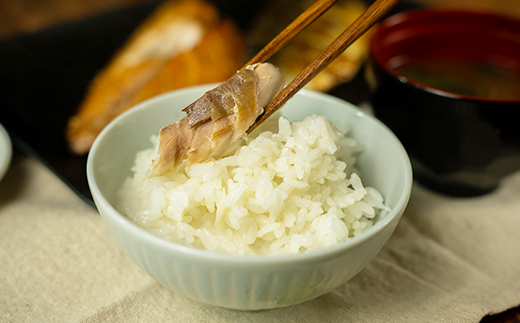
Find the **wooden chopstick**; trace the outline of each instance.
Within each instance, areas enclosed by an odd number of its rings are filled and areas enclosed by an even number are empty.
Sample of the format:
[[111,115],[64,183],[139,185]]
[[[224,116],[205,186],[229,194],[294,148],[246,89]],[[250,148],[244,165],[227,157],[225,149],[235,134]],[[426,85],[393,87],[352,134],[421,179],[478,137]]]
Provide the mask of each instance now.
[[313,22],[339,0],[317,0],[299,16],[292,22],[269,43],[254,56],[245,66],[251,65],[257,63],[263,63],[274,54],[302,30]]
[[[349,46],[362,35],[367,31],[397,4],[401,0],[376,0],[368,9],[349,26],[312,62],[283,89],[268,105],[264,110],[264,112],[246,132],[251,133],[256,127],[264,121],[281,107],[295,94],[302,88],[316,75],[320,72],[342,53]],[[336,1],[326,0],[317,0],[308,10],[312,9],[313,13],[316,8],[324,9],[314,18],[315,13],[309,14],[311,18],[306,19],[307,14],[303,13],[297,20],[304,16],[301,22],[293,26],[294,22],[289,25],[283,32],[271,42],[275,42],[270,48],[261,50],[251,61],[254,63],[264,61],[278,50],[293,37],[306,26],[299,25],[305,23],[309,24],[331,6]],[[294,33],[289,28],[298,28],[298,32]]]

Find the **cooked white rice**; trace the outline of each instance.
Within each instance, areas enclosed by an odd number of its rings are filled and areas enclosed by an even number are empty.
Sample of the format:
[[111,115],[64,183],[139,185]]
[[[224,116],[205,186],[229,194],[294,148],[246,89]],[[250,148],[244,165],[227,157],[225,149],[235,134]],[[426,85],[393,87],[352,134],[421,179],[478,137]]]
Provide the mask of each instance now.
[[313,115],[300,122],[291,123],[283,117],[278,118],[278,129],[275,121],[265,125],[257,136],[250,136],[249,142],[237,149],[233,155],[189,166],[182,164],[177,171],[147,179],[146,174],[156,153],[158,141],[156,137],[152,139],[156,147],[138,153],[133,169],[134,176],[126,181],[120,193],[121,208],[133,222],[163,238],[186,245],[218,252],[241,254],[292,254],[330,246],[360,234],[373,225],[373,219],[379,213],[388,210],[380,193],[374,188],[364,187],[354,168],[357,156],[362,150],[360,144],[340,131],[324,117]]

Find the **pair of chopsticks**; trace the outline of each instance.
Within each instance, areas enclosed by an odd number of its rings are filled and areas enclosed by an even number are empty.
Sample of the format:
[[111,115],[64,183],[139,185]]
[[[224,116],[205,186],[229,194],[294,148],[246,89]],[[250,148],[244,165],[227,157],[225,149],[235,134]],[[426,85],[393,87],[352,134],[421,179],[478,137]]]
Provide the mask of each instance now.
[[[268,105],[264,110],[264,112],[248,130],[248,134],[286,103],[292,96],[307,84],[310,80],[327,66],[352,44],[356,40],[367,31],[397,4],[401,0],[376,0],[370,7],[338,36],[327,48],[283,89]],[[339,0],[317,0],[249,61],[246,66],[257,63],[263,63],[280,49],[302,30],[318,18],[334,4]]]

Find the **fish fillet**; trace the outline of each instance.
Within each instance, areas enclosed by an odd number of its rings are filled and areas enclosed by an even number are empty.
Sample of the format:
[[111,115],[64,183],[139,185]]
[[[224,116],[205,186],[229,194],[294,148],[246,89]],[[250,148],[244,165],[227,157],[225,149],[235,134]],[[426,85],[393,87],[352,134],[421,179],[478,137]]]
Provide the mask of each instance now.
[[187,113],[186,117],[161,129],[159,133],[159,142],[158,153],[148,173],[148,176],[161,175],[172,169],[176,169],[184,159],[187,159],[187,165],[203,161],[209,158],[221,155],[228,151],[230,146],[244,136],[246,132],[267,105],[283,88],[285,84],[284,77],[276,67],[269,63],[249,65],[238,72],[232,77],[215,88],[206,92],[203,96],[183,110]]
[[124,111],[142,101],[159,94],[176,89],[194,85],[224,81],[230,77],[241,67],[245,53],[245,45],[240,32],[230,19],[222,19],[214,6],[208,2],[197,0],[177,0],[165,2],[136,30],[126,43],[94,79],[83,101],[75,114],[69,121],[66,135],[71,151],[77,154],[86,154],[100,131],[114,118]]

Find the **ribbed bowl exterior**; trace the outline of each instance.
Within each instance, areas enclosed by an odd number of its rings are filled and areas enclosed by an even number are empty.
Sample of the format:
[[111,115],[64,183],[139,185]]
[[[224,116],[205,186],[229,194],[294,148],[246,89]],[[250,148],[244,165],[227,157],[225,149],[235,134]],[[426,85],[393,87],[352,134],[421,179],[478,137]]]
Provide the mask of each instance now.
[[[130,259],[157,281],[172,291],[199,302],[231,309],[244,310],[255,310],[268,309],[293,305],[316,298],[347,282],[362,270],[377,254],[390,237],[398,222],[394,221],[386,226],[377,235],[373,235],[350,248],[325,256],[318,255],[300,260],[296,258],[288,259],[278,256],[264,256],[266,261],[251,261],[253,256],[238,256],[222,255],[220,260],[218,254],[208,259],[195,255],[171,249],[161,241],[154,239],[143,239],[133,233],[105,213],[112,211],[99,208],[102,217],[114,239]],[[276,263],[275,259],[282,260]]]

